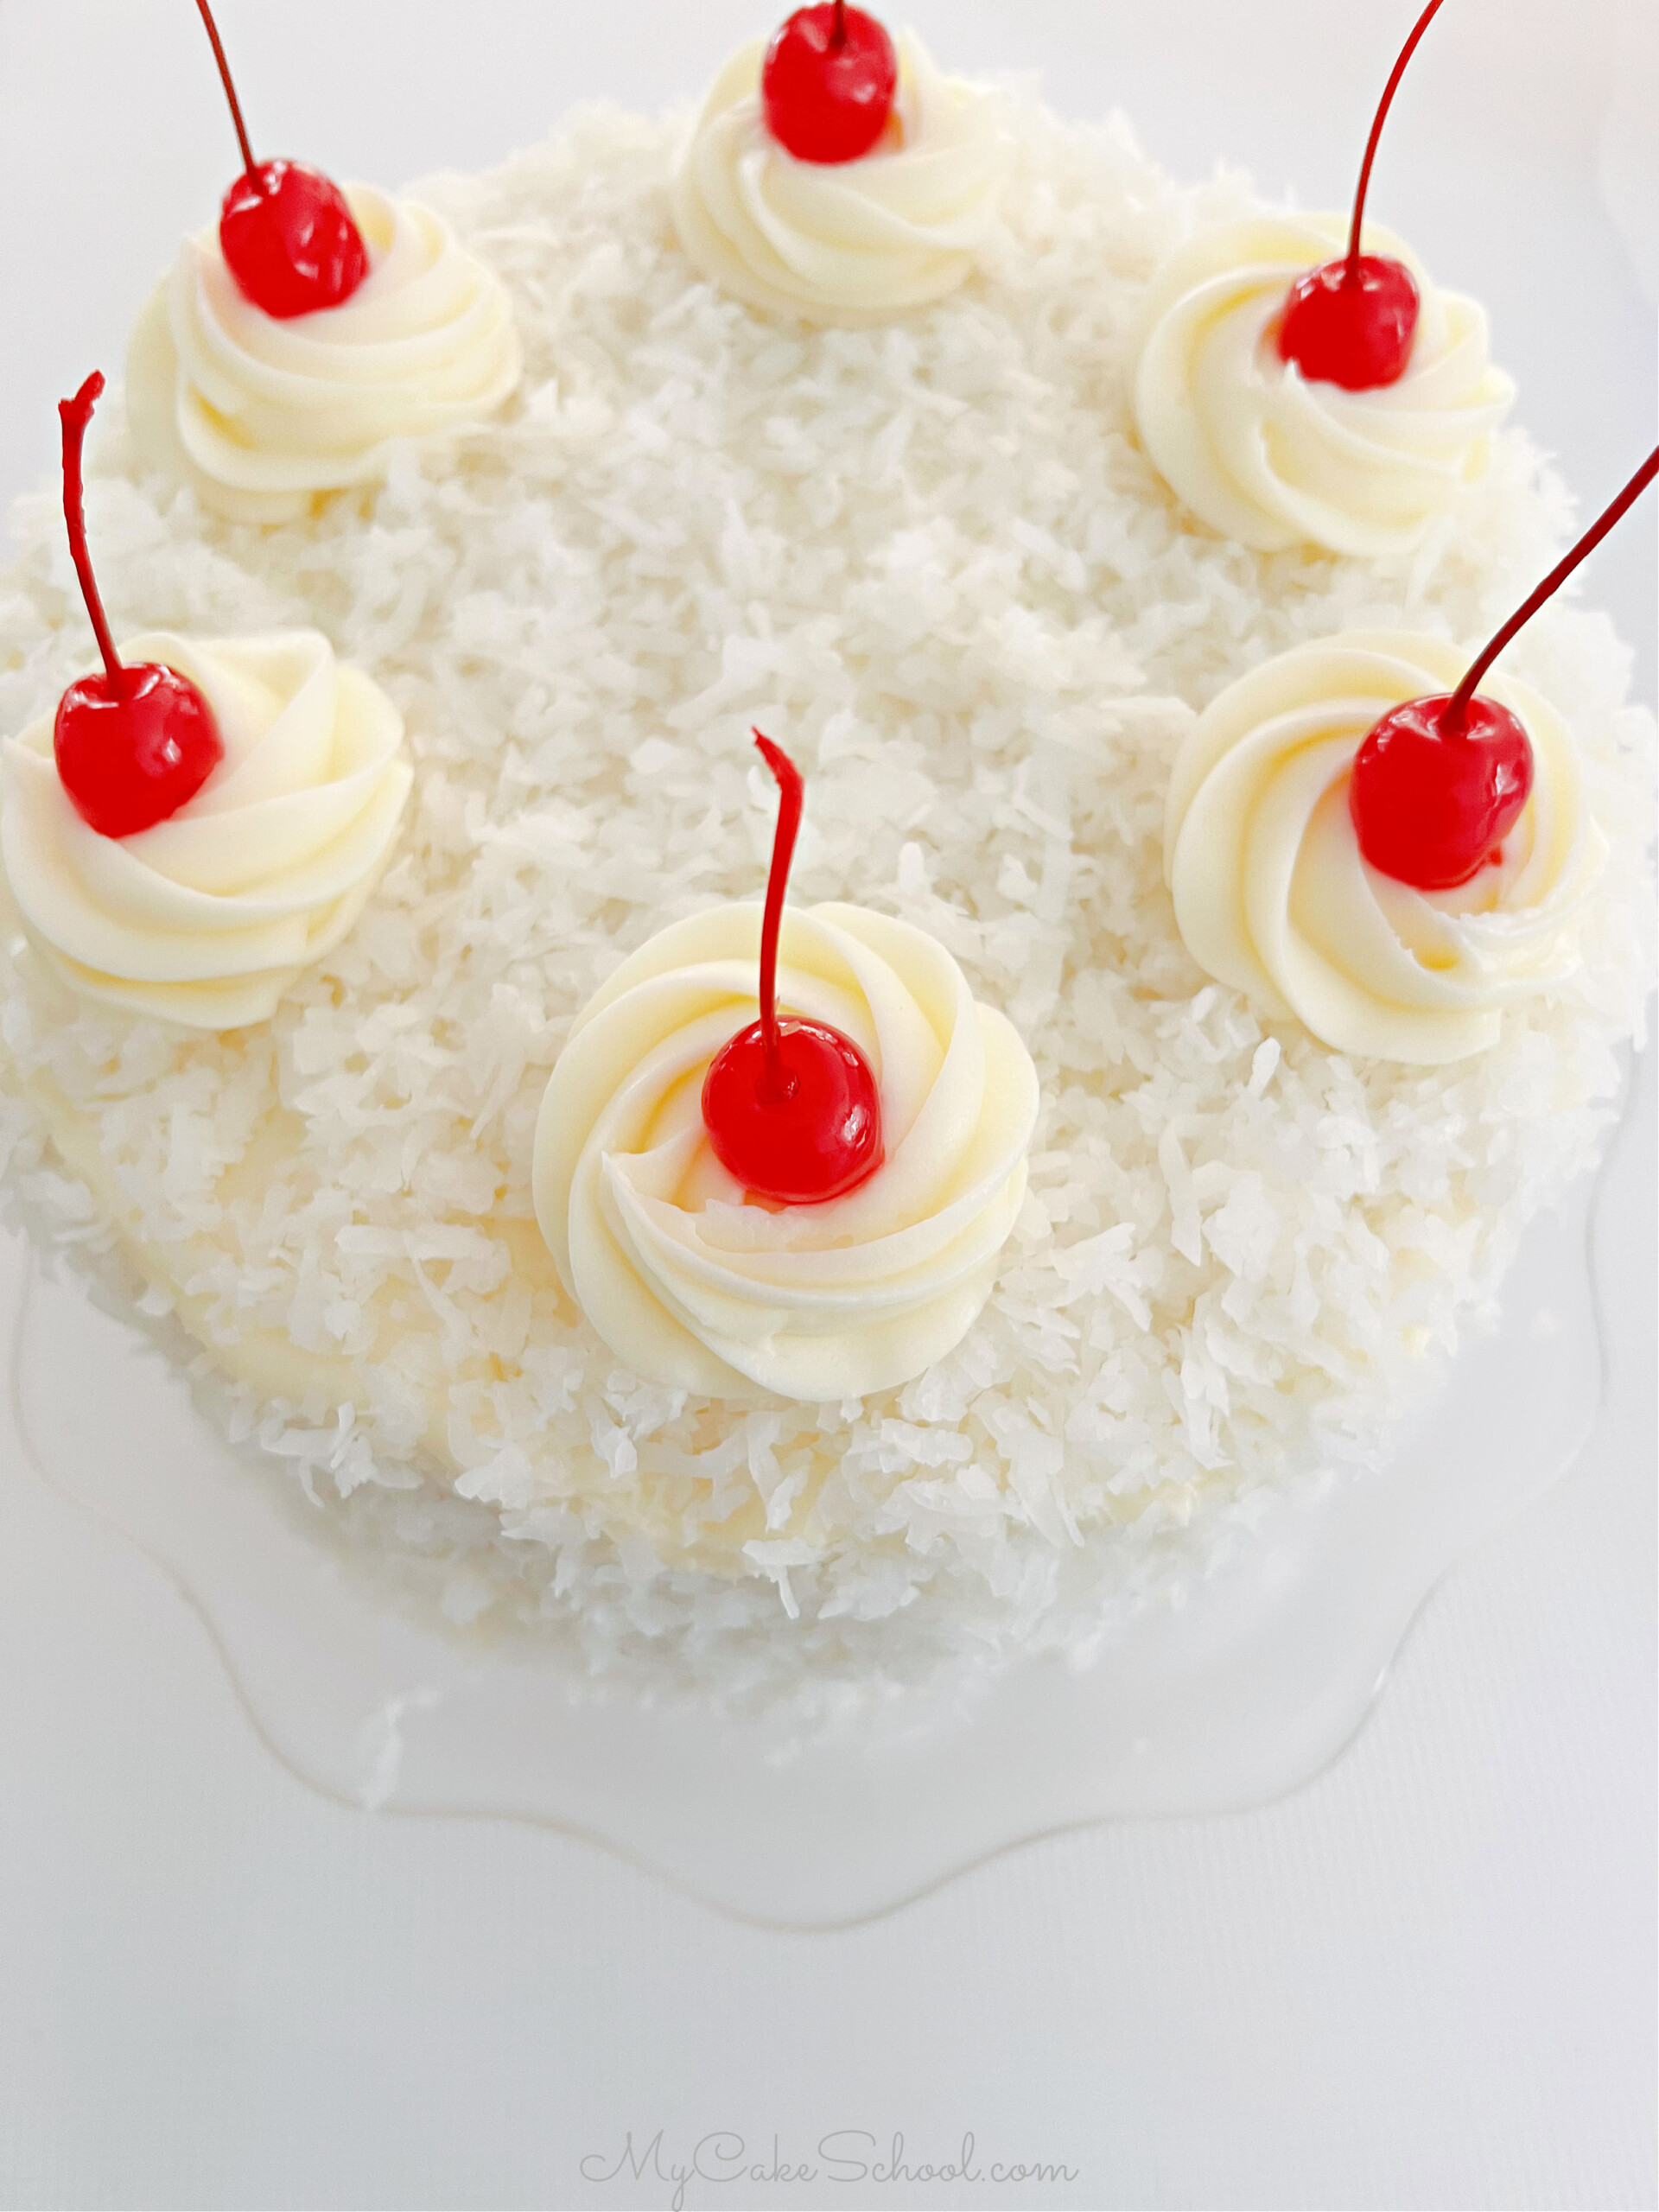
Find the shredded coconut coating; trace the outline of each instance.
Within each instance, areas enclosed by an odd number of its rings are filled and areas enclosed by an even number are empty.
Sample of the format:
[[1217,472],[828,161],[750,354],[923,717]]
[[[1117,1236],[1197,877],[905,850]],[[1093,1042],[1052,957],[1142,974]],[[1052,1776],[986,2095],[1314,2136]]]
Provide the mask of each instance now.
[[[1203,978],[1180,942],[1160,868],[1168,767],[1195,709],[1267,655],[1347,626],[1484,635],[1549,563],[1569,506],[1519,433],[1411,557],[1258,553],[1197,531],[1135,442],[1127,400],[1133,334],[1151,270],[1181,237],[1257,204],[1236,180],[1181,193],[1147,163],[1122,124],[1076,130],[1010,100],[1011,170],[982,267],[950,301],[882,329],[783,334],[689,269],[668,211],[676,125],[592,110],[488,176],[419,188],[508,283],[525,350],[522,391],[499,423],[394,453],[386,484],[278,530],[219,521],[141,464],[114,423],[94,454],[88,512],[117,622],[219,636],[314,625],[385,686],[404,715],[416,782],[399,845],[355,930],[260,1026],[205,1039],[70,1000],[7,929],[0,959],[0,1135],[13,1202],[92,1267],[118,1273],[208,1348],[226,1418],[295,1469],[376,1570],[480,1626],[531,1620],[597,1670],[634,1668],[729,1699],[814,1694],[1048,1646],[1084,1653],[1151,1591],[1176,1586],[1275,1490],[1377,1459],[1389,1424],[1483,1318],[1524,1223],[1595,1155],[1646,986],[1649,719],[1622,705],[1629,661],[1602,616],[1552,607],[1506,663],[1567,714],[1613,853],[1585,918],[1583,969],[1504,1017],[1493,1049],[1445,1071],[1344,1058]],[[990,1304],[957,1351],[906,1388],[856,1402],[744,1411],[641,1384],[605,1350],[560,1287],[531,1203],[531,1135],[548,1075],[576,1012],[619,961],[669,921],[760,889],[772,818],[749,726],[785,741],[810,781],[792,895],[881,908],[934,931],[1030,1044],[1043,1088],[1028,1189]],[[21,557],[0,580],[0,728],[22,729],[89,659],[54,493],[21,506]]]

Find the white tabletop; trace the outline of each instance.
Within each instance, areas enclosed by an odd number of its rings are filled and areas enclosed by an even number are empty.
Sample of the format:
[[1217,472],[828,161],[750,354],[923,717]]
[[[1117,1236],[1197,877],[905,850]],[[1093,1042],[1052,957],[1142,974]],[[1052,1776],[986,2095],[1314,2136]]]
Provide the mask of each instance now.
[[[1617,1229],[1605,1410],[1579,1466],[1542,1504],[1455,1572],[1428,1604],[1366,1729],[1332,1770],[1285,1802],[1247,1815],[1096,1828],[1024,1847],[881,1922],[833,1936],[788,1936],[732,1923],[589,1847],[527,1827],[354,1815],[306,1791],[253,1735],[198,1618],[164,1576],[41,1484],[0,1414],[0,2203],[665,2204],[676,2181],[628,2171],[626,2143],[669,2173],[705,2145],[689,2205],[1649,2203],[1655,2177],[1655,1335],[1650,1135],[1644,1199]],[[1402,94],[1378,168],[1376,206],[1446,279],[1486,298],[1525,422],[1592,510],[1652,443],[1656,276],[1654,14],[1611,1],[1459,0],[1436,22]],[[231,170],[230,131],[188,0],[0,1],[0,294],[7,302],[0,494],[45,480],[55,456],[54,402],[96,364],[117,371],[132,312],[180,230],[205,220]],[[734,0],[612,0],[602,9],[456,0],[225,0],[221,16],[257,139],[388,181],[439,166],[480,167],[583,97],[652,105],[690,91],[760,14]],[[1224,156],[1309,206],[1339,205],[1411,0],[1174,0],[1157,10],[1116,0],[916,0],[905,12],[955,67],[1039,68],[1065,112],[1129,111],[1151,150],[1189,176]],[[1651,512],[1599,555],[1587,586],[1637,646],[1639,690],[1655,688]],[[817,2179],[734,2177],[775,2154],[818,2166]],[[928,2179],[972,2133],[976,2181]],[[1019,2164],[1070,2171],[999,2181]]]

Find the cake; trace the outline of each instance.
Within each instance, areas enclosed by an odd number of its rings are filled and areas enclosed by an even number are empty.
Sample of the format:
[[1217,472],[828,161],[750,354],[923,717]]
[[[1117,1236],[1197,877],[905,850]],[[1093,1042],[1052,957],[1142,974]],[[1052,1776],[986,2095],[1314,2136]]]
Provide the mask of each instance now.
[[[1413,456],[1404,495],[1324,475],[1318,529],[1294,465],[1230,535],[1205,499],[1245,498],[1171,383],[1194,286],[1340,242],[1332,220],[1275,215],[1236,180],[1177,189],[1121,124],[1065,126],[1024,93],[957,86],[902,41],[895,142],[815,180],[758,140],[760,51],[738,55],[690,122],[588,110],[487,175],[433,180],[401,201],[346,187],[376,254],[425,254],[439,310],[413,334],[454,408],[363,403],[324,439],[292,389],[201,432],[203,315],[243,322],[247,359],[293,334],[249,321],[195,239],[146,313],[94,454],[87,511],[105,591],[141,653],[180,658],[264,735],[310,682],[361,735],[354,865],[330,876],[296,845],[288,918],[266,943],[124,979],[127,914],[48,883],[51,707],[88,658],[54,493],[22,503],[20,553],[0,589],[6,927],[0,953],[0,1128],[13,1207],[156,1334],[230,1433],[307,1489],[372,1571],[467,1635],[536,1638],[591,1670],[733,1700],[911,1682],[1047,1649],[1086,1657],[1152,1592],[1179,1591],[1275,1497],[1369,1466],[1493,1301],[1527,1221],[1596,1156],[1644,995],[1650,723],[1623,703],[1624,658],[1600,618],[1554,604],[1517,641],[1493,688],[1546,731],[1558,838],[1540,810],[1427,949],[1399,923],[1426,1004],[1331,984],[1317,929],[1224,937],[1217,882],[1243,880],[1211,783],[1236,741],[1318,697],[1385,706],[1446,683],[1559,549],[1563,493],[1505,410],[1477,310],[1424,289],[1430,338],[1456,356],[1459,422]],[[860,960],[996,1043],[962,1124],[988,1128],[976,1273],[944,1325],[902,1331],[945,1287],[844,1322],[851,1232],[824,1236],[789,1332],[745,1338],[675,1243],[653,1275],[639,1257],[668,1187],[612,1178],[620,1074],[600,1049],[661,976],[725,963],[724,1007],[745,1007],[775,801],[750,726],[785,743],[808,778],[783,969],[837,981]],[[715,1267],[767,1280],[777,1215],[721,1191]],[[391,314],[372,271],[340,333],[372,353]],[[348,764],[325,745],[292,787],[313,804]],[[264,899],[234,868],[202,896]],[[1503,902],[1548,916],[1523,944]],[[675,1131],[696,1144],[682,1066]]]

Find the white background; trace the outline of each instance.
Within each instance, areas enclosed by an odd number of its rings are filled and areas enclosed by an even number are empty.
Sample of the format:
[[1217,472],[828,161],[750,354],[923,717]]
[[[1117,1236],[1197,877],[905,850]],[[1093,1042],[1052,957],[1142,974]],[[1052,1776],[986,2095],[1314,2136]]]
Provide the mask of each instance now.
[[[1609,1405],[1580,1467],[1541,1508],[1455,1573],[1430,1602],[1366,1731],[1330,1773],[1277,1807],[1205,1821],[1128,1824],[1033,1844],[870,1928],[793,1937],[733,1925],[580,1843],[500,1823],[372,1820],[311,1796],[256,1741],[195,1617],[160,1574],[40,1484],[0,1418],[0,2203],[656,2204],[667,2188],[582,2180],[661,2126],[669,2158],[717,2128],[796,2160],[833,2128],[905,2133],[908,2163],[948,2160],[971,2128],[980,2159],[1065,2161],[1077,2180],[1049,2187],[694,2185],[690,2203],[1644,2203],[1656,2193],[1653,1305],[1649,1270],[1637,1268],[1609,1316]],[[1653,441],[1659,16],[1624,0],[1452,0],[1420,52],[1384,142],[1372,203],[1446,281],[1484,297],[1527,423],[1593,512]],[[129,321],[181,230],[207,220],[235,163],[228,121],[188,0],[0,0],[0,494],[45,480],[56,456],[55,401],[97,364],[118,374]],[[652,106],[695,91],[730,44],[768,22],[754,1],[226,0],[221,15],[257,146],[389,182],[440,166],[481,167],[587,97]],[[1129,111],[1154,155],[1186,176],[1227,158],[1307,206],[1340,206],[1412,0],[916,1],[904,12],[957,68],[1039,68],[1064,112]],[[1637,646],[1638,690],[1655,690],[1652,502],[1598,558],[1587,584]]]

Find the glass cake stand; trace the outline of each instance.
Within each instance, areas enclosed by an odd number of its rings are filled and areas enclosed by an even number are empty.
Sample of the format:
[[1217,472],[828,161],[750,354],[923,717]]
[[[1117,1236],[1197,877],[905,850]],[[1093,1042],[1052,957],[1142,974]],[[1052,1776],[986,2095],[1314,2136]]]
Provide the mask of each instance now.
[[1031,1661],[973,1699],[916,1696],[869,1719],[791,1743],[770,1723],[595,1690],[526,1647],[480,1646],[412,1621],[366,1588],[347,1555],[308,1530],[292,1481],[251,1468],[194,1409],[185,1382],[143,1336],[28,1259],[14,1285],[12,1386],[19,1435],[46,1479],[136,1543],[175,1581],[207,1624],[259,1735],[298,1777],[337,1799],[389,1814],[505,1817],[545,1824],[607,1846],[733,1915],[795,1929],[846,1925],[890,1909],[995,1852],[1067,1827],[1128,1815],[1198,1814],[1258,1803],[1310,1779],[1343,1749],[1362,1721],[1416,1611],[1451,1564],[1548,1488],[1578,1455],[1604,1392],[1596,1305],[1645,1264],[1651,1212],[1655,1078],[1648,1053],[1602,1169],[1530,1230],[1505,1285],[1499,1328],[1465,1345],[1439,1393],[1404,1427],[1385,1470],[1274,1507],[1179,1609],[1148,1609],[1086,1671]]

